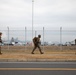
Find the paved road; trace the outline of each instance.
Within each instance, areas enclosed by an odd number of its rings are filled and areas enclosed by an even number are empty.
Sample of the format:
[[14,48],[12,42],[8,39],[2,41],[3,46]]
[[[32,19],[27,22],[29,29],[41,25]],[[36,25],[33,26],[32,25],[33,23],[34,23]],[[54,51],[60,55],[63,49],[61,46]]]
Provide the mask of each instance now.
[[76,62],[12,62],[14,63],[10,62],[0,62],[0,75],[76,75]]

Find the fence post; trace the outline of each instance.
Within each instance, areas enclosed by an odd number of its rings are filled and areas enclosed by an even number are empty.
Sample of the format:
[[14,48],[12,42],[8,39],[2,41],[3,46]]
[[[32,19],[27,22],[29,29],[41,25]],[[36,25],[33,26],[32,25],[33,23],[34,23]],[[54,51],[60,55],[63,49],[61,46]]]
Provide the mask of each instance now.
[[62,50],[62,27],[60,27],[60,50]]
[[9,49],[9,27],[7,27],[8,31],[8,51]]
[[44,50],[44,26],[43,28],[43,52]]
[[25,28],[25,49],[26,51],[26,47],[27,41],[26,43],[27,39],[27,33],[26,35],[27,31],[26,26]]
[[2,37],[2,32],[0,32],[0,54],[2,54],[1,51],[1,46],[2,42],[1,35]]
[[35,31],[35,38],[37,34],[37,31]]

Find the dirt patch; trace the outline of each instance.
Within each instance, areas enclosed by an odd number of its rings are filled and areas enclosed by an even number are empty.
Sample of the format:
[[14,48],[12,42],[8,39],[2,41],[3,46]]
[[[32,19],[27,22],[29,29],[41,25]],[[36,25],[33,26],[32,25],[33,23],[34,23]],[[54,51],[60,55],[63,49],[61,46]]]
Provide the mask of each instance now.
[[4,54],[0,55],[0,59],[21,59],[19,60],[24,59],[22,60],[29,59],[61,59],[72,60],[76,60],[76,51],[74,47],[72,48],[74,49],[70,49],[71,48],[73,47],[69,47],[69,49],[68,48],[64,47],[63,49],[65,50],[60,50],[60,47],[58,46],[54,47],[56,46],[45,46],[44,49],[43,51],[43,47],[42,48],[43,52],[45,53],[44,54],[40,54],[39,50],[37,49],[35,52],[35,54],[31,54],[31,52],[33,48],[34,47],[28,46],[30,47],[20,46],[10,46],[8,50],[8,46],[2,46],[2,53]]

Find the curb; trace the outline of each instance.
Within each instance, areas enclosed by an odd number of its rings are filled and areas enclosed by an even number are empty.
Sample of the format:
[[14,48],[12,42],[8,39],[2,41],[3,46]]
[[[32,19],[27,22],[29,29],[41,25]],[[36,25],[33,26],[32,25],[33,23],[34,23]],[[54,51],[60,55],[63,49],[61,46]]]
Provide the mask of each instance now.
[[0,59],[0,62],[76,62],[76,60],[72,60],[68,59],[70,60],[66,59],[27,59],[23,60],[17,59]]

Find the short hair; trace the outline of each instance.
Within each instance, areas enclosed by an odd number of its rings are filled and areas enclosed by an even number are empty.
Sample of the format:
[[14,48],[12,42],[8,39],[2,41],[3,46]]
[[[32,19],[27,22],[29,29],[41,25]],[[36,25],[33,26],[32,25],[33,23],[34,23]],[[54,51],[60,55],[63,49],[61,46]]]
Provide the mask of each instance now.
[[41,36],[42,35],[38,35],[39,39]]

